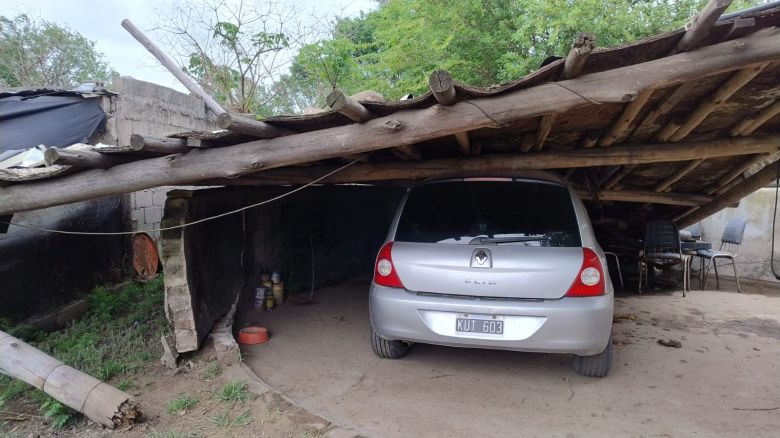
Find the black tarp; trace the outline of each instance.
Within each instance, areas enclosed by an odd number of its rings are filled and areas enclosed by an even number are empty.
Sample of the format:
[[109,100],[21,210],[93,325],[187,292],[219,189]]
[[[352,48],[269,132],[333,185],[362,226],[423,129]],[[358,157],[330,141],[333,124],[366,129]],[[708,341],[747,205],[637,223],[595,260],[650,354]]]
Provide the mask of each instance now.
[[81,93],[43,89],[30,92],[4,93],[0,92],[0,156],[10,156],[6,152],[26,149],[40,145],[64,147],[77,143],[87,143],[95,134],[104,132],[107,117],[100,105],[100,96],[84,97]]

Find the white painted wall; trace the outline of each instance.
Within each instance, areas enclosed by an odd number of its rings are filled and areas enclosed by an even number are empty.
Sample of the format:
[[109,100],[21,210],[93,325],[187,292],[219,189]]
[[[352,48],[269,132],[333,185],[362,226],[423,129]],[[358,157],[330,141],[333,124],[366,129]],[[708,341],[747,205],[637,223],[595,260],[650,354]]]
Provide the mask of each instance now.
[[[741,277],[775,281],[771,272],[770,255],[771,250],[772,220],[774,209],[775,187],[761,189],[742,200],[738,208],[727,208],[701,222],[704,240],[712,242],[715,249],[719,247],[722,233],[729,220],[736,217],[746,217],[747,225],[742,245],[739,250],[737,261],[737,268]],[[780,272],[780,229],[775,243],[776,261],[776,269]],[[729,275],[733,275],[730,265],[719,272]],[[780,219],[778,219],[778,228],[780,228]]]

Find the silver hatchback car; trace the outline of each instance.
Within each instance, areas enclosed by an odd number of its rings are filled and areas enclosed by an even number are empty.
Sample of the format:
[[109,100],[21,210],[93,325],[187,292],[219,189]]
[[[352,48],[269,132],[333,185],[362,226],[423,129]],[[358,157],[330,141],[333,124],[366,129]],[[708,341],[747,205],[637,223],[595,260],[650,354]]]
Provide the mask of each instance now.
[[395,359],[403,357],[414,342],[448,346],[575,354],[574,369],[582,375],[601,377],[608,373],[612,359],[611,329],[613,313],[613,290],[603,252],[596,241],[586,210],[576,193],[553,173],[536,173],[526,178],[462,178],[423,183],[408,190],[398,208],[386,240],[377,257],[370,293],[370,338],[373,351],[381,357]]

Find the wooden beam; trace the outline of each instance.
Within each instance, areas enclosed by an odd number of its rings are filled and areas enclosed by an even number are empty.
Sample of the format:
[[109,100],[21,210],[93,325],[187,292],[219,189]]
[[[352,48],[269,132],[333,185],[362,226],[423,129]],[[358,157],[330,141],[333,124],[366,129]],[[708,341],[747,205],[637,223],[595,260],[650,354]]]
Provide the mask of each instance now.
[[725,192],[706,204],[687,215],[674,219],[681,227],[689,226],[729,206],[739,202],[742,198],[775,181],[777,176],[777,170],[775,165],[770,165]]
[[188,145],[186,139],[178,138],[148,136],[137,134],[132,134],[130,138],[130,146],[135,151],[142,152],[149,152],[163,154],[171,154],[187,152],[191,149]]
[[403,145],[392,149],[391,151],[399,157],[405,160],[422,160],[422,154],[416,146],[412,145]]
[[226,110],[220,105],[197,84],[169,57],[160,49],[139,29],[134,24],[125,18],[121,23],[122,27],[124,28],[140,43],[174,76],[194,95],[201,98],[212,112],[217,115],[226,113]]
[[294,132],[286,129],[274,126],[262,121],[255,120],[253,115],[235,115],[228,113],[222,113],[217,118],[217,123],[222,128],[234,132],[253,136],[259,138],[266,139],[280,137],[294,134]]
[[551,130],[557,116],[557,113],[550,113],[542,116],[540,120],[539,124],[537,128],[535,140],[533,145],[533,149],[538,151],[542,149],[545,141]]
[[687,82],[677,87],[674,91],[670,93],[659,102],[644,118],[634,131],[633,138],[641,137],[651,130],[653,125],[659,118],[664,116],[671,112],[682,99],[686,96],[696,83],[694,82]]
[[[757,151],[780,151],[780,134],[773,136],[671,144],[655,144],[620,146],[604,149],[598,148],[538,153],[488,155],[467,159],[453,158],[408,162],[390,162],[354,165],[328,178],[323,182],[332,183],[371,182],[397,180],[414,180],[438,177],[451,177],[465,174],[474,175],[509,176],[522,171],[589,167],[611,165],[629,165],[685,161],[701,157],[730,156]],[[334,167],[310,167],[274,169],[253,173],[252,177],[291,184],[308,182],[335,169]]]
[[326,98],[326,103],[331,110],[336,111],[347,117],[353,121],[359,123],[375,118],[371,111],[355,100],[346,95],[340,90],[333,90]]
[[763,63],[739,71],[733,75],[695,109],[681,126],[670,136],[669,141],[675,142],[684,138],[703,122],[705,118],[720,106],[737,91],[752,80],[756,76],[769,64]]
[[536,136],[534,133],[525,133],[521,139],[520,148],[521,152],[528,152],[532,150],[535,142]]
[[[668,205],[693,206],[699,206],[711,202],[713,198],[705,195],[690,193],[660,193],[652,191],[630,190],[598,190],[596,195],[600,201],[610,201],[663,204]],[[577,190],[580,197],[584,199],[591,199],[594,197],[586,190]]]
[[565,60],[562,74],[560,79],[571,79],[576,77],[579,75],[583,68],[587,59],[595,47],[595,37],[592,33],[583,32],[578,35],[574,41],[570,50]]
[[457,99],[457,94],[454,86],[454,82],[450,74],[445,70],[437,70],[432,72],[428,79],[429,87],[433,95],[440,105],[451,105],[455,103]]
[[671,175],[659,183],[654,189],[654,191],[659,192],[664,192],[669,191],[672,185],[681,179],[686,175],[698,167],[699,164],[705,160],[703,158],[690,161],[689,163],[679,169]]
[[455,132],[454,136],[462,154],[465,155],[469,155],[471,152],[471,145],[468,133],[469,132],[463,131],[459,132]]
[[588,133],[582,140],[582,141],[579,147],[585,149],[590,148],[596,145],[600,137],[598,134],[594,133]]
[[773,103],[763,108],[757,115],[748,117],[744,119],[733,128],[730,131],[730,135],[735,136],[747,136],[752,134],[765,123],[780,113],[780,99],[776,99]]
[[620,116],[607,133],[599,140],[598,145],[602,147],[606,147],[613,144],[625,134],[636,117],[642,109],[654,91],[652,90],[646,90],[640,93],[635,100],[627,104]]
[[401,111],[360,124],[353,124],[213,149],[194,149],[184,154],[123,164],[104,171],[89,170],[48,181],[12,185],[0,188],[0,214],[29,210],[159,186],[183,184],[214,178],[235,177],[260,170],[286,166],[421,142],[452,135],[457,132],[490,127],[497,128],[527,118],[588,105],[590,101],[626,103],[645,90],[661,88],[748,65],[780,59],[780,29],[766,28],[740,39],[739,49],[732,41],[703,47],[697,50],[647,62],[591,74],[557,83],[548,83],[448,106],[439,106]]
[[686,31],[676,45],[673,52],[683,52],[691,50],[695,48],[708,36],[711,29],[717,20],[725,10],[729,7],[733,0],[710,0],[704,7],[701,12],[695,15],[686,26]]
[[115,165],[125,163],[133,158],[123,157],[115,155],[105,155],[97,152],[86,150],[75,150],[61,149],[56,147],[46,148],[44,155],[44,160],[47,166],[57,164],[74,166],[83,168],[104,169],[111,167]]
[[604,184],[604,189],[611,189],[617,186],[622,180],[624,178],[634,170],[637,166],[637,164],[631,164],[624,167],[607,180]]
[[659,142],[667,142],[672,135],[679,129],[682,123],[673,119],[668,121],[666,125],[662,129],[657,132],[655,136],[655,140]]

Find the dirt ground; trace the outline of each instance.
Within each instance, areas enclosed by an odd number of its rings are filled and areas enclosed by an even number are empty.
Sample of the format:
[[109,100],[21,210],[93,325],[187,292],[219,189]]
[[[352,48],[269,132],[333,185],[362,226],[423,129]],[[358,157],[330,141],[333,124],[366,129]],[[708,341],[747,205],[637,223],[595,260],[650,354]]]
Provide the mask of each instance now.
[[[718,291],[696,291],[683,298],[679,292],[622,296],[616,298],[616,321],[612,328],[616,350],[613,368],[605,379],[584,378],[573,373],[570,356],[415,345],[406,358],[395,361],[375,358],[368,345],[367,278],[317,291],[316,305],[286,305],[276,311],[256,314],[256,318],[273,332],[270,343],[244,349],[246,363],[267,383],[309,411],[365,436],[387,437],[560,436],[661,436],[666,437],[711,436],[777,436],[780,425],[780,297],[774,296]],[[682,348],[670,348],[656,342],[663,337],[681,341]]]

